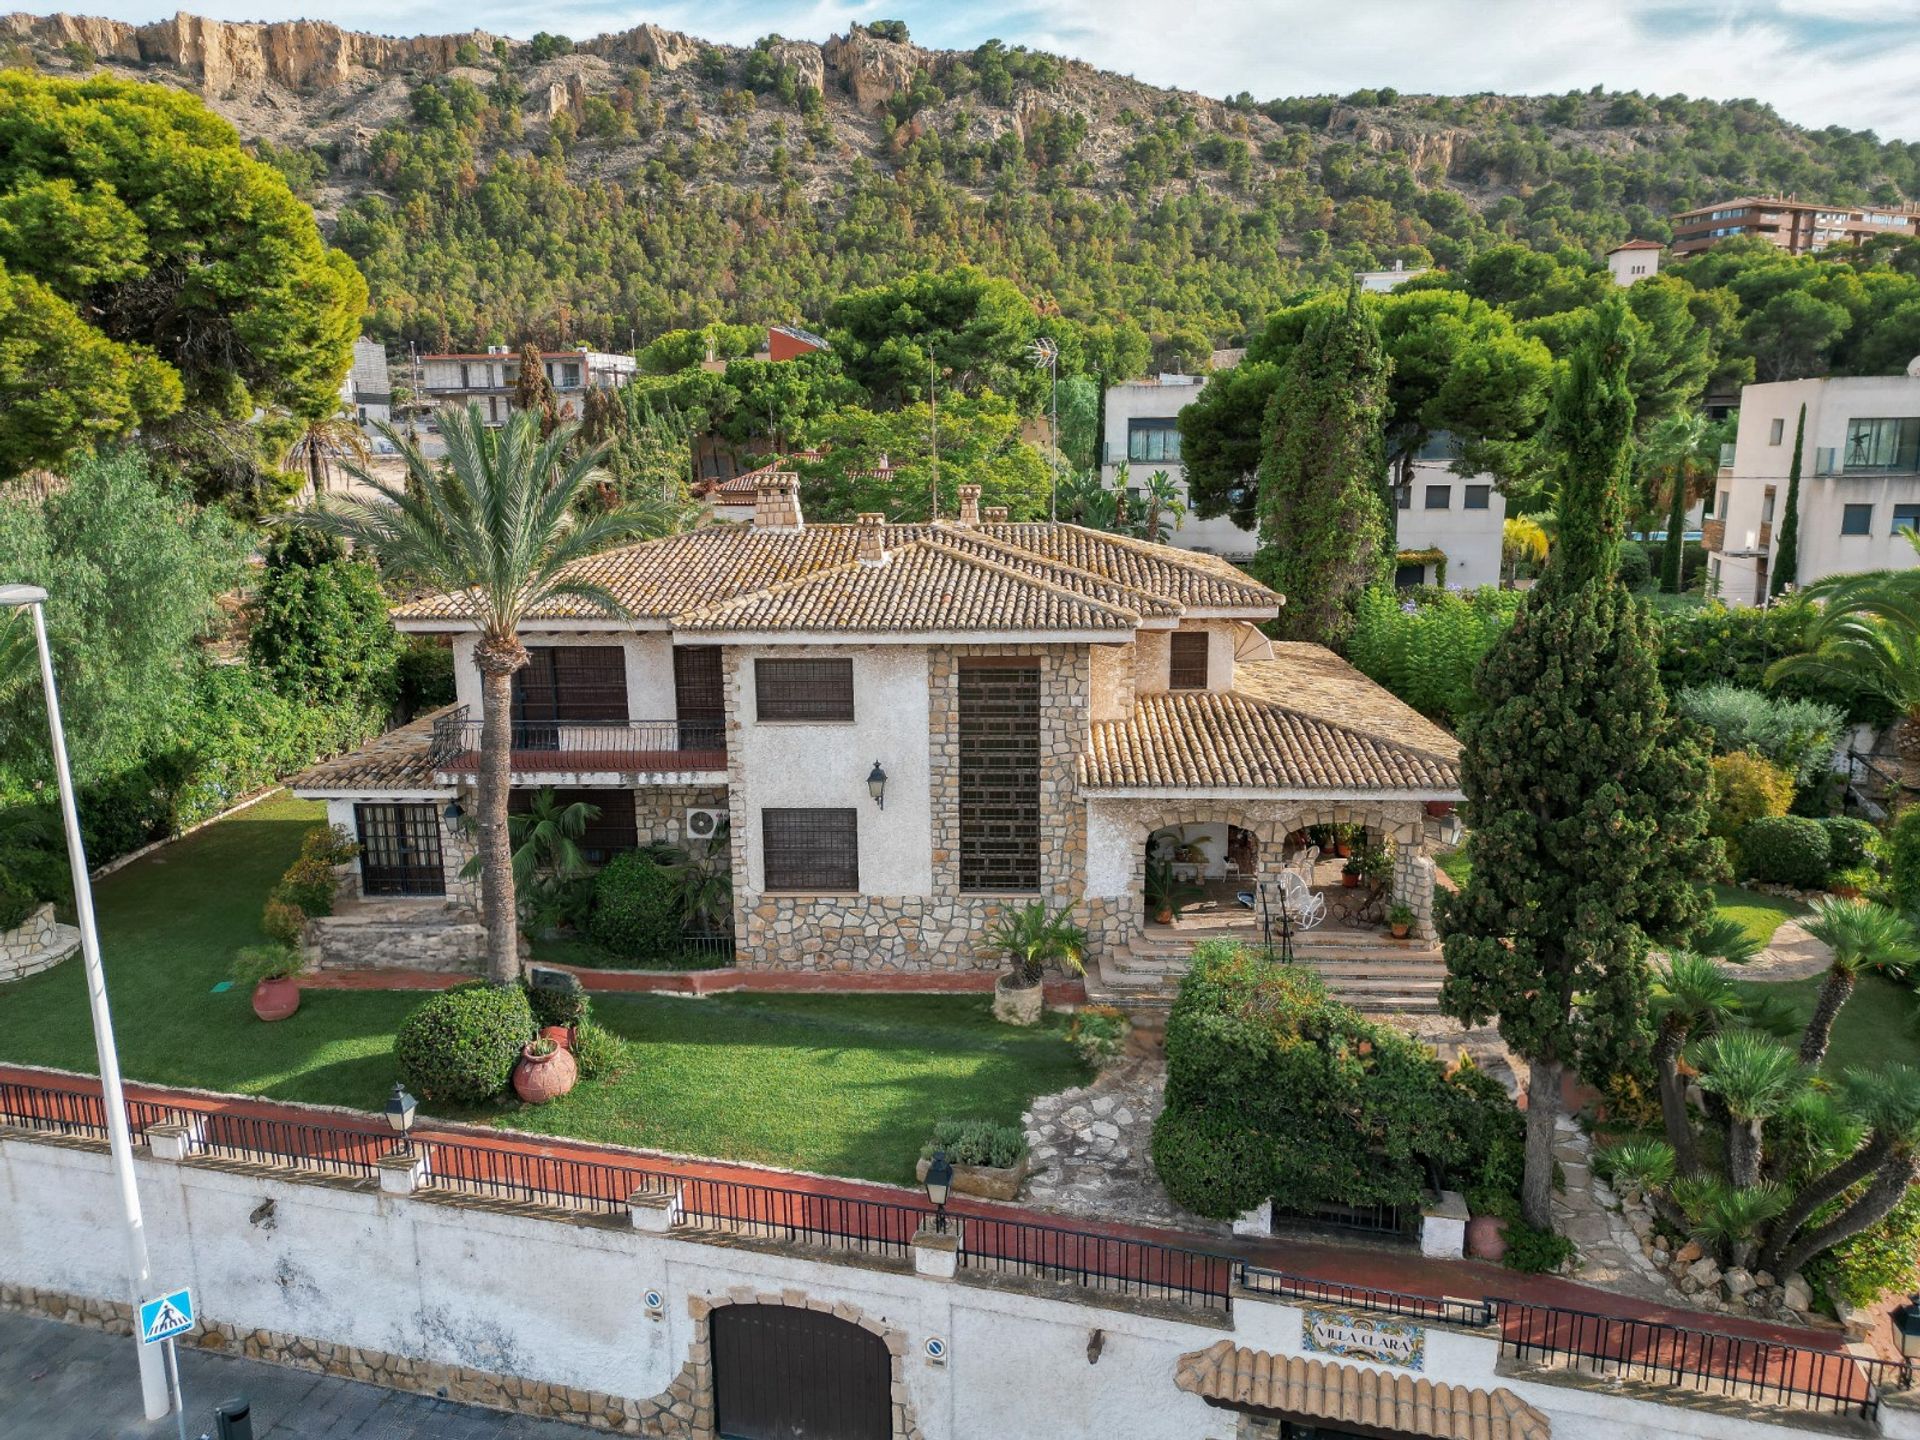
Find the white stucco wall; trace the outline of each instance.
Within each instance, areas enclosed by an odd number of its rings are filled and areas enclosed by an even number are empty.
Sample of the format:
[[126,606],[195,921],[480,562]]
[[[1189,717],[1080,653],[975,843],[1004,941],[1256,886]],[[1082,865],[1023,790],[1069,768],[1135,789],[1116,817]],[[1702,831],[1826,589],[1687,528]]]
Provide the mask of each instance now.
[[[549,632],[523,628],[520,638],[530,648],[572,646],[620,646],[624,651],[629,718],[636,720],[672,720],[677,717],[671,633],[663,630],[626,631],[616,630]],[[480,677],[474,659],[477,636],[470,632],[456,635],[453,641],[456,700],[478,719],[481,709]]]
[[[1175,1388],[1177,1358],[1225,1338],[1273,1354],[1304,1354],[1300,1308],[1241,1298],[1228,1325],[1173,1318],[1039,1294],[642,1233],[617,1224],[575,1223],[147,1159],[136,1160],[157,1287],[192,1286],[200,1312],[212,1320],[645,1400],[667,1389],[704,1331],[687,1302],[784,1293],[844,1304],[904,1341],[905,1393],[926,1440],[1046,1435],[1051,1440],[1232,1440],[1238,1416]],[[103,1152],[0,1138],[0,1280],[88,1297],[125,1299],[125,1272],[109,1160]],[[1549,1416],[1555,1440],[1655,1440],[1678,1432],[1711,1440],[1778,1440],[1781,1425],[1633,1399],[1607,1387],[1552,1385],[1500,1375],[1493,1336],[1426,1327],[1426,1377],[1485,1390],[1503,1385]],[[948,1342],[947,1363],[930,1362],[922,1348],[931,1336]],[[663,1314],[649,1317],[641,1298],[649,1287],[663,1293]],[[1086,1357],[1093,1331],[1104,1333],[1097,1364]],[[130,1353],[120,1383],[136,1384]]]
[[[1185,467],[1177,461],[1132,461],[1128,459],[1129,420],[1174,417],[1197,398],[1207,382],[1207,376],[1166,375],[1121,383],[1107,389],[1101,475],[1109,489],[1115,485],[1120,468],[1127,469],[1130,484],[1139,488],[1155,472],[1164,469],[1186,499]],[[1170,536],[1171,545],[1240,560],[1251,556],[1256,548],[1254,537],[1227,517],[1203,520],[1188,514]]]
[[[1416,461],[1412,465],[1410,506],[1396,511],[1397,544],[1400,551],[1438,549],[1448,555],[1446,582],[1449,587],[1475,588],[1499,584],[1505,499],[1488,474],[1464,476],[1450,470],[1444,462]],[[1466,486],[1484,483],[1490,487],[1488,507],[1483,509],[1465,509]],[[1441,510],[1425,509],[1430,487],[1447,486],[1449,507]]]
[[[733,825],[747,838],[745,891],[756,894],[765,889],[760,812],[768,807],[852,807],[857,812],[861,893],[886,896],[927,895],[932,889],[931,794],[928,751],[929,691],[927,652],[922,646],[784,646],[742,648],[730,708],[739,725],[729,741],[738,750],[732,766],[740,780],[732,793]],[[759,658],[791,659],[829,656],[852,658],[855,720],[842,724],[758,721],[754,696],[754,662]],[[884,810],[870,799],[866,779],[877,759],[888,777]]]

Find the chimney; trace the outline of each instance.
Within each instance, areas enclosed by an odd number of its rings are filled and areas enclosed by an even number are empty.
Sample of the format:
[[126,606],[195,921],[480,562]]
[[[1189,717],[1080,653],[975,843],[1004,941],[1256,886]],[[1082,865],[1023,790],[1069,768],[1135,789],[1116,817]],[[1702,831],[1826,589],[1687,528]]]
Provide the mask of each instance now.
[[862,565],[877,566],[885,564],[888,558],[886,547],[886,516],[881,512],[861,512],[857,518],[857,559]]
[[981,486],[977,484],[964,484],[958,487],[959,507],[958,524],[963,527],[977,527],[980,522],[980,506]]
[[798,493],[799,476],[792,472],[770,472],[758,480],[755,491],[754,527],[761,530],[796,531],[804,528]]
[[1008,507],[1002,506],[986,507],[982,513],[986,523],[993,524],[1005,524],[1008,519]]

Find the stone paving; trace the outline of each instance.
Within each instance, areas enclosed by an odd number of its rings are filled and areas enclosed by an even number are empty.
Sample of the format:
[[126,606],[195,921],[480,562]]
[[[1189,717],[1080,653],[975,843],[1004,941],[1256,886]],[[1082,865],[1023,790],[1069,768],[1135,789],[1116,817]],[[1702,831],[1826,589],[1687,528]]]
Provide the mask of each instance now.
[[[557,1422],[503,1413],[197,1349],[180,1352],[188,1437],[200,1437],[214,1429],[214,1406],[240,1395],[250,1403],[254,1440],[578,1440],[594,1432]],[[175,1440],[176,1420],[171,1415],[153,1423],[144,1420],[132,1339],[0,1310],[0,1434],[43,1440]]]
[[1833,952],[1827,945],[1811,936],[1797,920],[1786,920],[1779,926],[1768,945],[1749,962],[1738,966],[1722,966],[1727,974],[1737,979],[1768,982],[1783,982],[1803,979],[1825,972],[1832,964]]
[[1552,1198],[1556,1228],[1574,1242],[1579,1252],[1577,1268],[1572,1272],[1579,1280],[1619,1293],[1675,1306],[1689,1306],[1692,1302],[1669,1284],[1666,1276],[1645,1257],[1639,1240],[1620,1211],[1618,1197],[1591,1169],[1591,1138],[1573,1117],[1563,1114],[1556,1118],[1555,1156],[1563,1173],[1566,1188]]

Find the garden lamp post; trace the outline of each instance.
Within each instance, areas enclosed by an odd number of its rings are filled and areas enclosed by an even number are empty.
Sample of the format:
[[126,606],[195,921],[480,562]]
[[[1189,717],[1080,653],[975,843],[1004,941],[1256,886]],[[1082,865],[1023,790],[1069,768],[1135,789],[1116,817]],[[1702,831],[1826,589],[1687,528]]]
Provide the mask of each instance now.
[[[153,1292],[152,1274],[133,1164],[125,1100],[102,965],[88,870],[71,777],[45,619],[46,589],[29,584],[0,584],[0,606],[31,612],[72,880],[112,1164],[121,1202],[129,1271],[130,1302],[136,1314]],[[136,1333],[144,1412],[149,1421],[164,1417],[171,1408],[160,1346],[143,1344]]]
[[930,1162],[924,1183],[928,1197],[935,1208],[935,1231],[941,1233],[946,1231],[946,1206],[953,1176],[953,1168],[942,1149],[937,1148]]
[[385,1116],[391,1129],[399,1136],[403,1153],[412,1154],[410,1134],[416,1115],[417,1101],[400,1083],[396,1083],[385,1107]]
[[1908,1384],[1916,1366],[1920,1366],[1920,1292],[1916,1292],[1908,1304],[1893,1311],[1891,1317],[1899,1350],[1903,1361],[1903,1378]]

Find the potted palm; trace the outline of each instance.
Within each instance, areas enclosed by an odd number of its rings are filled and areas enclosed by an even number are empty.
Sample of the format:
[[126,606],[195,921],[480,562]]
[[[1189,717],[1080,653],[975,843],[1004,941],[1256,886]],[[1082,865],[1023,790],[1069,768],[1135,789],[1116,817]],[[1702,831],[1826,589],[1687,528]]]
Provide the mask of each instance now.
[[274,1022],[288,1018],[299,1009],[300,995],[297,979],[307,968],[306,958],[299,949],[290,945],[275,944],[245,947],[237,953],[234,968],[234,984],[250,992],[252,1008],[261,1021]]
[[1070,905],[1053,912],[1043,902],[1035,901],[1019,909],[1002,913],[988,932],[981,953],[1006,957],[1011,971],[996,982],[993,1011],[996,1020],[1024,1026],[1038,1023],[1043,1007],[1042,977],[1048,964],[1057,963],[1074,976],[1084,973],[1085,930],[1073,922]]
[[1145,894],[1148,908],[1158,924],[1170,924],[1176,919],[1185,905],[1202,897],[1205,892],[1200,886],[1181,878],[1173,862],[1164,860],[1149,860],[1145,877]]

